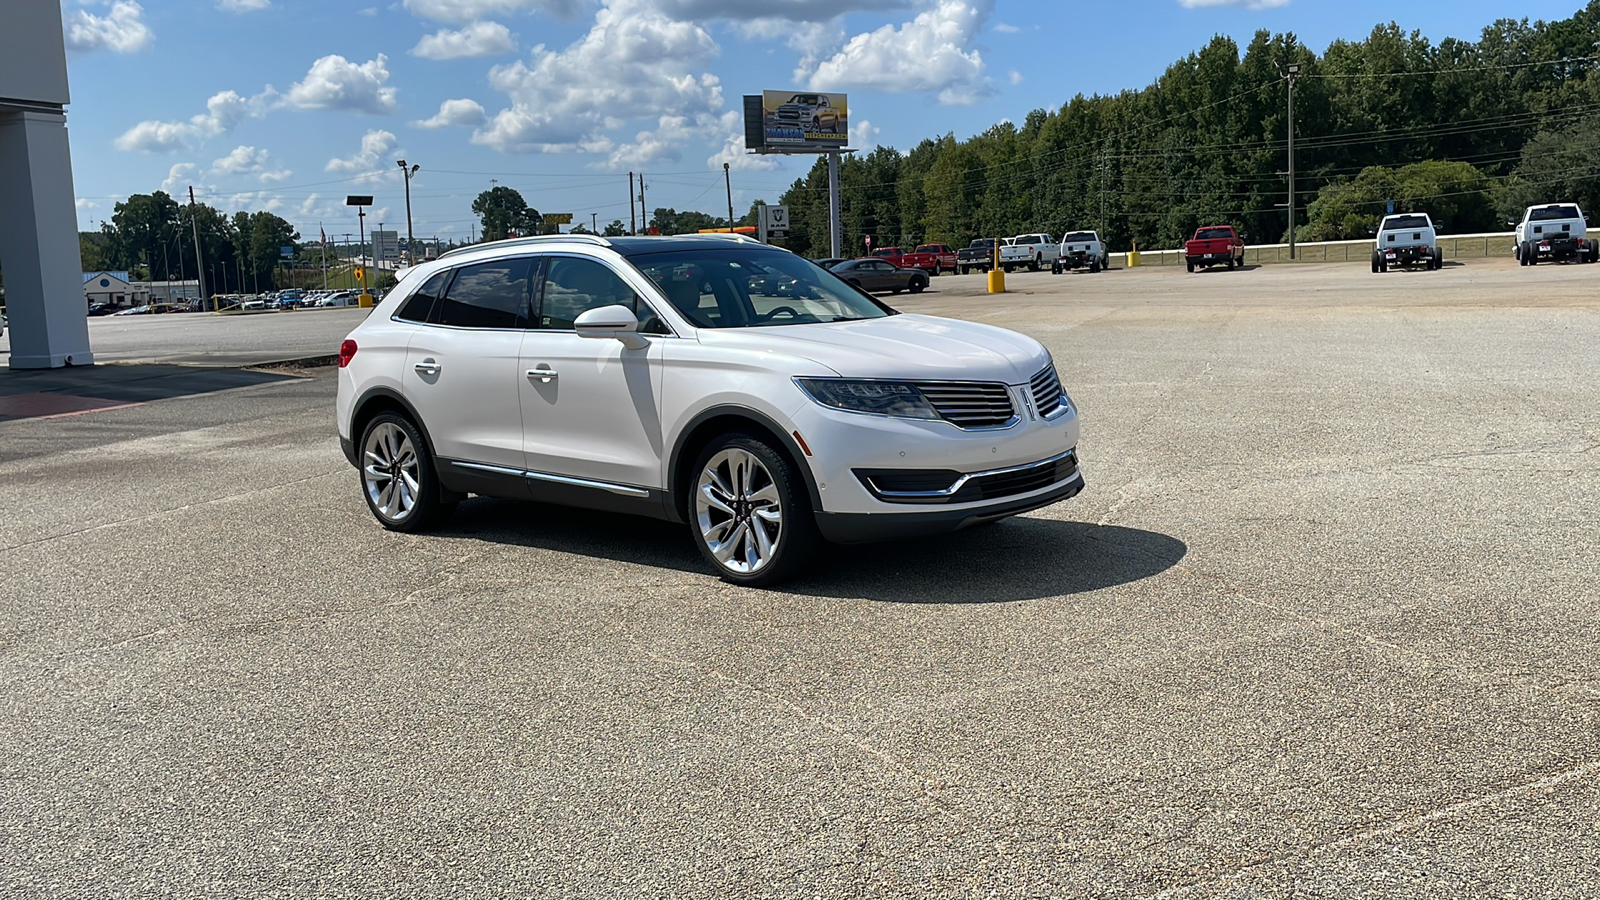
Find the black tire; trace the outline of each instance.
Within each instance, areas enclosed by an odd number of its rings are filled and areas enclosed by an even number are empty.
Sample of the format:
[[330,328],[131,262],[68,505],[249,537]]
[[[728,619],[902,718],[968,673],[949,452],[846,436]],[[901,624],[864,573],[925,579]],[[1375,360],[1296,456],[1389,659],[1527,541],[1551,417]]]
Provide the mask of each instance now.
[[1091,273],[1097,273],[1101,271],[1101,264],[1098,258],[1091,258],[1088,270]]
[[[762,438],[737,431],[718,436],[700,453],[690,473],[687,514],[692,538],[702,555],[725,582],[754,587],[773,585],[790,577],[810,558],[821,542],[803,476],[788,459]],[[727,561],[718,558],[719,552],[729,556]]]
[[429,447],[420,430],[410,418],[398,412],[385,412],[376,416],[365,425],[358,443],[362,492],[370,510],[384,528],[397,532],[412,533],[434,528],[446,521],[457,507],[457,498],[443,492]]
[[1191,261],[1186,261],[1187,271],[1192,274],[1195,270],[1195,264]]
[[1588,242],[1587,263],[1595,263],[1600,260],[1600,242],[1592,240]]
[[1386,257],[1380,254],[1378,262],[1378,271],[1381,273],[1387,272],[1388,265]]
[[1437,247],[1433,250],[1432,267],[1435,271],[1442,269],[1443,259],[1442,249]]
[[957,274],[962,275],[968,274],[968,270],[966,266],[957,265]]
[[1537,251],[1533,246],[1531,242],[1525,245],[1524,256],[1527,260],[1527,264],[1535,267],[1538,263],[1538,255]]
[[928,278],[920,277],[914,277],[909,284],[909,291],[914,294],[922,292],[929,284]]
[[1514,246],[1514,256],[1518,261],[1520,266],[1528,266],[1527,256],[1524,250],[1524,244],[1517,242]]
[[1235,260],[1230,256],[1226,262],[1226,266],[1228,271],[1233,271],[1235,268]]
[[939,277],[942,273],[942,269],[940,264],[936,260],[932,273],[932,277]]
[[1063,270],[1060,262],[1056,260],[1052,265],[1051,271],[1053,275],[1057,275],[1061,274]]
[[1371,256],[1371,273],[1378,273],[1381,271],[1382,261],[1381,251],[1374,250]]
[[1028,267],[1031,272],[1038,272],[1041,268],[1041,263],[1037,258],[1029,262]]

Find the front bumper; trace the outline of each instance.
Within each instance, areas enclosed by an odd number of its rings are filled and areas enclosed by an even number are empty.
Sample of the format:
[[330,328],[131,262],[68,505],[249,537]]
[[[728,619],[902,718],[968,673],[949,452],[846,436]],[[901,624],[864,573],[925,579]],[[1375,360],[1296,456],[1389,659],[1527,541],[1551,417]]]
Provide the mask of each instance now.
[[944,509],[912,513],[887,514],[818,512],[815,517],[818,528],[825,539],[838,543],[858,543],[929,536],[946,533],[1040,508],[1075,496],[1084,488],[1084,481],[1080,471],[1070,479],[1040,493],[1000,501],[978,508]]

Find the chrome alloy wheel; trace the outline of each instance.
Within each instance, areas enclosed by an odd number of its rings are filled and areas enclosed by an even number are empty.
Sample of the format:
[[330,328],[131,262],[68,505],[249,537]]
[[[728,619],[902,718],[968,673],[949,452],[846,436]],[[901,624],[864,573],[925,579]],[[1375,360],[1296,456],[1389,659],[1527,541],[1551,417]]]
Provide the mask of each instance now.
[[416,507],[419,496],[419,460],[409,435],[397,425],[390,422],[382,422],[372,429],[367,438],[364,450],[363,482],[373,509],[390,522],[401,522],[408,518]]
[[750,574],[760,571],[771,562],[779,550],[784,530],[784,510],[779,491],[772,474],[757,456],[739,447],[728,447],[709,458],[699,475],[695,497],[697,526],[708,549],[720,565],[735,573]]

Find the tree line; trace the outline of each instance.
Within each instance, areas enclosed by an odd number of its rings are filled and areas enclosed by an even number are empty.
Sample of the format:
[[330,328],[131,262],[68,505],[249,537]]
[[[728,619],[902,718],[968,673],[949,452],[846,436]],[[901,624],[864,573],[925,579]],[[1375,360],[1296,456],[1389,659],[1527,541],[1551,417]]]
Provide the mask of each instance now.
[[[1288,237],[1288,65],[1299,65],[1294,90],[1297,240],[1365,238],[1392,201],[1397,211],[1429,211],[1453,233],[1500,230],[1528,204],[1575,200],[1592,212],[1600,207],[1600,0],[1594,0],[1570,18],[1553,22],[1502,19],[1485,28],[1477,42],[1448,38],[1436,45],[1393,24],[1376,26],[1364,41],[1335,41],[1319,56],[1290,33],[1257,32],[1242,54],[1234,40],[1222,35],[1170,67],[1150,86],[1109,96],[1075,96],[1058,110],[1032,110],[1019,125],[1006,120],[965,141],[948,134],[923,140],[906,152],[883,146],[842,161],[841,202],[846,253],[860,253],[869,235],[874,246],[936,242],[964,245],[974,237],[1096,228],[1117,248],[1177,246],[1199,225],[1232,223],[1256,243],[1280,242]],[[792,223],[786,246],[811,257],[829,254],[826,160],[821,158],[781,196]]]
[[206,285],[210,293],[252,293],[280,287],[282,248],[291,248],[291,256],[298,253],[300,236],[289,222],[270,212],[235,212],[230,216],[206,204],[181,204],[160,189],[150,194],[135,194],[116,204],[110,221],[103,223],[99,231],[80,232],[80,256],[84,271],[130,271],[134,280],[195,280],[196,276],[195,240],[198,235]]

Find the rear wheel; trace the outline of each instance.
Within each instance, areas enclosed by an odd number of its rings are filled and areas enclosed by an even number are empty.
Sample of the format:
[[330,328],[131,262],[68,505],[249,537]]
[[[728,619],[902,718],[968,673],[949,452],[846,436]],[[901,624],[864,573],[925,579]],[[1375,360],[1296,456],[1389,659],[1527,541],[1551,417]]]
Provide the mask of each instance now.
[[417,532],[439,525],[454,512],[457,504],[444,498],[430,451],[417,426],[407,417],[398,413],[381,413],[368,423],[361,437],[361,475],[364,495],[373,514],[386,529],[402,532]]
[[910,292],[914,294],[922,292],[929,284],[928,278],[918,276],[911,279],[909,286]]
[[942,269],[940,264],[937,261],[933,267],[932,274],[935,277],[942,275]]
[[1191,261],[1186,261],[1187,271],[1192,274],[1195,270],[1195,264]]
[[1061,274],[1063,270],[1059,260],[1052,264],[1051,271],[1053,275],[1057,275]]
[[703,556],[726,582],[747,586],[762,586],[776,583],[792,575],[820,543],[809,499],[798,470],[764,440],[745,433],[728,433],[717,438],[700,454],[694,469],[694,485],[689,511],[692,534]]
[[1379,273],[1381,270],[1382,260],[1380,251],[1374,250],[1371,256],[1371,269],[1372,273]]
[[1523,255],[1527,265],[1534,266],[1538,264],[1538,253],[1531,241],[1524,244]]
[[1091,259],[1088,269],[1090,273],[1098,273],[1102,269],[1099,258],[1091,258]]
[[1434,270],[1438,270],[1442,269],[1443,260],[1442,249],[1436,247],[1433,251],[1432,262],[1432,267]]

